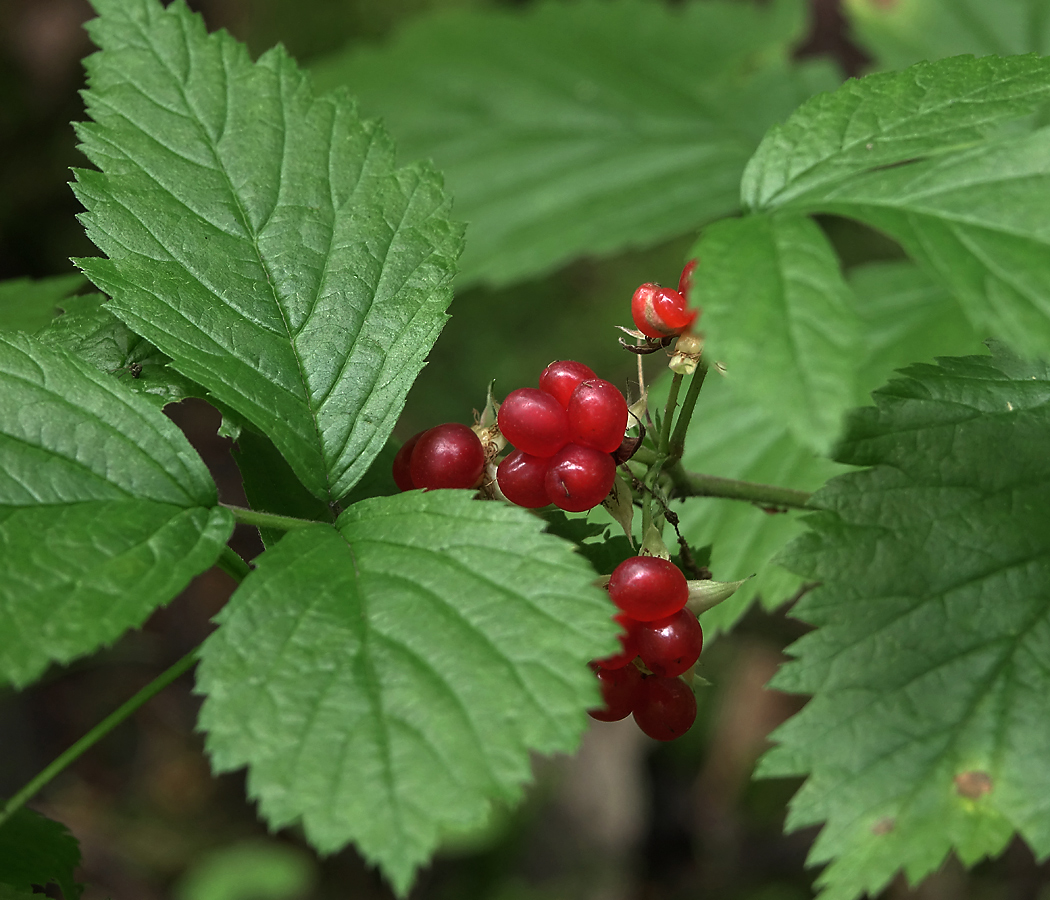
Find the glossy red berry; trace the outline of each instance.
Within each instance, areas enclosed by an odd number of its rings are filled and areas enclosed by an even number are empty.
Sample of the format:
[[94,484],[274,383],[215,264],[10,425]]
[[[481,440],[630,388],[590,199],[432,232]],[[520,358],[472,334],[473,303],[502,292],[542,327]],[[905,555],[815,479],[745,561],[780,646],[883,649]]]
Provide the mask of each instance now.
[[611,454],[575,444],[569,444],[553,457],[545,478],[545,486],[549,500],[564,511],[581,512],[599,505],[611,491],[615,477],[615,463]]
[[638,654],[648,669],[658,676],[675,677],[684,673],[697,661],[703,646],[703,636],[702,629],[695,615],[683,608],[670,616],[650,622],[638,623],[633,632]]
[[635,633],[635,629],[641,624],[622,613],[618,613],[612,617],[621,627],[621,631],[618,636],[621,646],[620,652],[605,658],[597,660],[597,664],[606,669],[616,669],[621,668],[629,664],[639,655]]
[[647,622],[667,617],[682,609],[688,600],[689,588],[684,574],[670,561],[656,557],[638,556],[629,558],[616,567],[611,576],[608,589],[612,602],[630,617],[642,622]]
[[637,725],[649,737],[662,741],[674,740],[687,732],[695,720],[697,709],[695,697],[691,688],[679,678],[670,678],[653,675],[644,678],[639,687],[633,713]]
[[581,363],[569,360],[551,362],[541,375],[539,381],[539,388],[555,397],[563,407],[567,407],[571,396],[581,382],[598,377],[589,367]]
[[630,665],[616,669],[609,669],[599,666],[592,666],[600,684],[604,704],[602,708],[589,710],[587,714],[600,721],[617,721],[625,718],[632,713],[639,699],[639,691],[644,680],[636,666]]
[[538,508],[546,506],[551,502],[547,495],[545,483],[546,474],[550,464],[550,458],[532,456],[516,449],[499,463],[496,476],[500,490],[509,501],[524,508]]
[[414,487],[427,489],[450,488],[470,488],[476,486],[480,479],[485,461],[484,451],[479,438],[473,430],[459,423],[447,423],[430,429],[419,436],[411,455],[409,470]]
[[691,326],[697,317],[697,311],[688,309],[684,296],[676,290],[661,287],[655,284],[648,283],[640,286],[632,296],[632,318],[639,331],[651,338],[660,338],[678,335]]
[[614,452],[622,443],[628,420],[628,405],[623,395],[612,383],[596,378],[583,380],[572,394],[567,407],[571,440],[576,443],[609,453]]
[[415,488],[410,472],[410,461],[412,453],[419,439],[425,432],[420,431],[408,439],[399,449],[394,458],[392,466],[392,474],[396,485],[402,491],[407,491]]
[[698,263],[698,259],[691,259],[684,267],[680,276],[678,291],[688,302],[693,280],[693,276]]
[[514,447],[533,456],[551,457],[569,442],[568,418],[565,409],[551,394],[537,388],[520,388],[510,393],[499,408],[498,423],[501,433]]

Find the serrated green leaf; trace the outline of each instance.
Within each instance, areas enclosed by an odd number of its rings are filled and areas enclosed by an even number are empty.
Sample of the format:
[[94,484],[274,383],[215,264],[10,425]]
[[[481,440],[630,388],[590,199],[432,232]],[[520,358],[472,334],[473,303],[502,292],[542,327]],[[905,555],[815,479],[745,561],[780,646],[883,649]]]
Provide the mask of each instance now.
[[1050,6],[1046,0],[997,0],[993,4],[983,0],[896,0],[892,4],[876,0],[845,0],[844,7],[850,19],[852,37],[866,49],[882,69],[899,69],[923,60],[931,60],[968,53],[980,56],[991,54],[1006,55],[1033,53],[1046,54],[1050,49]]
[[100,15],[88,28],[102,51],[88,58],[87,108],[94,121],[78,127],[83,150],[101,171],[77,171],[76,193],[88,211],[81,217],[90,237],[110,258],[77,261],[90,278],[112,297],[109,309],[174,360],[171,365],[252,422],[273,441],[310,492],[326,502],[336,501],[356,483],[385,443],[417,373],[445,320],[455,258],[461,246],[461,229],[447,218],[449,203],[438,176],[425,166],[394,168],[394,147],[378,124],[361,120],[346,95],[316,97],[308,80],[280,47],[251,62],[244,47],[223,32],[207,35],[200,19],[179,2],[164,9],[157,0],[94,0]]
[[880,73],[849,81],[833,93],[818,95],[802,105],[785,123],[770,130],[748,164],[740,187],[744,208],[759,209],[780,207],[833,193],[837,186],[863,173],[902,163],[958,151],[997,134],[1008,121],[1018,119],[1050,100],[1050,60],[1033,56],[977,59],[963,57],[918,64],[902,72]]
[[301,820],[309,841],[324,854],[353,841],[403,895],[444,833],[480,826],[492,800],[516,801],[529,774],[529,750],[548,753],[574,749],[597,693],[585,661],[609,653],[616,644],[609,600],[591,584],[594,572],[563,541],[541,533],[537,518],[507,505],[472,501],[468,492],[432,491],[363,501],[344,512],[335,528],[320,525],[290,533],[264,555],[220,615],[221,627],[203,645],[197,683],[206,697],[200,717],[216,772],[249,766],[248,788],[272,828]]
[[233,530],[232,515],[217,505],[216,489],[206,467],[175,425],[141,397],[132,394],[115,379],[70,356],[54,351],[29,336],[0,336],[0,631],[0,678],[20,686],[30,682],[52,661],[66,662],[111,641],[178,593],[193,576],[211,567]]
[[0,281],[0,330],[34,332],[48,324],[55,316],[64,299],[84,284],[84,277],[77,274],[34,280],[26,278]]
[[841,273],[837,256],[817,225],[805,217],[758,215],[718,222],[706,230],[691,255],[704,261],[694,274],[693,294],[704,307],[705,351],[724,364],[739,396],[764,410],[768,417],[786,426],[795,440],[823,452],[840,432],[842,415],[853,403],[859,324],[853,297]]
[[345,84],[371,112],[382,115],[408,154],[432,159],[446,173],[458,214],[471,224],[458,283],[506,284],[545,272],[575,257],[649,245],[693,230],[702,223],[737,210],[739,173],[767,126],[783,118],[814,90],[833,88],[839,79],[824,66],[788,64],[790,48],[806,29],[805,4],[787,0],[762,5],[721,0],[670,7],[632,0],[543,3],[523,12],[457,11],[421,18],[404,29],[390,45],[377,49],[354,48],[314,69],[321,84]]
[[74,880],[74,870],[79,866],[81,857],[78,843],[65,826],[25,808],[21,808],[0,826],[0,887],[9,887],[14,898],[32,894],[32,885],[45,886],[53,882],[60,886],[66,900],[78,900],[84,888]]
[[877,407],[857,411],[837,458],[843,463],[871,467],[833,480],[812,501],[824,511],[807,518],[808,533],[789,546],[782,561],[799,574],[824,584],[797,604],[792,614],[818,627],[790,648],[796,658],[771,683],[780,690],[815,694],[805,708],[773,735],[778,745],[761,761],[760,776],[809,775],[792,803],[788,828],[825,822],[809,861],[831,862],[818,879],[823,899],[844,900],[878,892],[900,868],[913,883],[935,869],[952,848],[967,865],[1000,852],[1016,830],[1040,858],[1050,853],[1050,719],[1046,714],[1050,627],[1050,366],[1021,363],[997,348],[994,356],[941,360],[941,366],[916,366],[875,394]]

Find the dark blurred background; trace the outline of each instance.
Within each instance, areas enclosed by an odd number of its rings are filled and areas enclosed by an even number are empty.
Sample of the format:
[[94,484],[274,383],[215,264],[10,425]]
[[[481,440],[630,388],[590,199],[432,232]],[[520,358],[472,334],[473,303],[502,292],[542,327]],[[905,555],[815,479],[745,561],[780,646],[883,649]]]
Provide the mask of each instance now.
[[[417,883],[412,898],[639,900],[803,900],[814,895],[804,860],[815,831],[782,835],[785,806],[798,782],[749,780],[769,731],[798,708],[801,700],[762,689],[802,627],[786,614],[769,615],[755,608],[730,635],[716,639],[703,651],[703,673],[713,684],[701,694],[698,722],[684,739],[662,746],[643,737],[630,721],[594,725],[575,758],[536,759],[536,782],[520,809],[497,813],[487,833],[443,850]],[[32,805],[69,826],[82,845],[87,900],[280,900],[284,898],[390,898],[389,890],[351,849],[319,861],[292,830],[269,836],[247,801],[241,775],[212,778],[195,725],[199,701],[187,676],[164,691],[52,783]],[[457,295],[448,326],[410,399],[398,431],[403,437],[438,421],[469,421],[492,377],[506,390],[531,382],[551,358],[582,358],[611,381],[630,378],[635,362],[615,346],[608,297],[627,297],[641,281],[675,282],[691,240],[599,261],[583,260],[547,278],[501,291],[474,289]],[[0,0],[0,279],[73,272],[69,257],[94,253],[75,217],[79,209],[67,184],[70,166],[82,165],[69,121],[82,119],[80,58],[92,49],[80,25],[91,15],[86,0]],[[213,569],[137,631],[100,654],[50,675],[23,694],[0,693],[0,795],[10,794],[110,711],[202,640],[234,584]],[[347,44],[380,40],[408,17],[439,8],[525,5],[508,0],[195,0],[210,28],[225,27],[258,53],[279,40],[303,63]],[[1050,873],[1017,842],[1000,859],[967,873],[952,858],[916,891],[900,880],[885,893],[886,898],[1050,900]],[[228,440],[217,437],[218,416],[206,404],[190,401],[168,409],[209,463],[225,501],[244,503]],[[865,56],[851,43],[835,0],[814,0],[810,33],[796,52],[831,55],[849,75],[863,71]],[[239,529],[234,546],[248,559],[261,550],[256,533]]]

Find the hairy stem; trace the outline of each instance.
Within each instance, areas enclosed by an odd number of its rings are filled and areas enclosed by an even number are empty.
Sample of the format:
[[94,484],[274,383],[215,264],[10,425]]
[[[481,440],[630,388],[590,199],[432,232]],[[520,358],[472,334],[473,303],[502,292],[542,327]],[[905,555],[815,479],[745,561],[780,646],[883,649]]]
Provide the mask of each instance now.
[[197,660],[199,648],[195,648],[144,687],[60,755],[5,803],[0,813],[0,826],[6,821],[40,790],[85,752],[181,675],[191,669]]
[[679,463],[668,469],[666,473],[671,478],[678,496],[699,496],[716,497],[748,501],[764,507],[775,508],[807,508],[812,493],[773,485],[768,485],[686,471]]
[[319,522],[314,520],[302,519],[257,511],[227,504],[221,504],[233,513],[237,522],[258,527],[272,528],[282,531],[289,531],[317,524],[332,524]]

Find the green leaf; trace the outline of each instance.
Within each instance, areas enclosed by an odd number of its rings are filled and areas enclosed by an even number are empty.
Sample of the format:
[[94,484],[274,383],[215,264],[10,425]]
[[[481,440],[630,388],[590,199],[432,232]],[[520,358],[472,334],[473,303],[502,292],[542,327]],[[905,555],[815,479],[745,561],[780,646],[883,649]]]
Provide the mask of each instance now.
[[991,54],[1006,55],[1050,52],[1050,11],[1045,0],[996,0],[995,4],[980,0],[896,0],[892,4],[876,0],[845,0],[844,6],[850,20],[852,36],[873,56],[880,67],[886,69],[903,68],[916,62],[969,53],[978,56]]
[[102,52],[88,58],[87,108],[94,121],[78,127],[83,150],[101,171],[77,171],[76,193],[87,209],[82,219],[92,240],[109,258],[77,261],[90,278],[112,297],[109,309],[172,359],[172,366],[249,420],[273,441],[309,492],[326,502],[336,501],[356,483],[385,444],[411,385],[446,318],[454,261],[461,245],[461,229],[447,218],[449,203],[438,176],[425,166],[394,168],[394,147],[377,123],[361,120],[345,94],[316,97],[308,80],[280,47],[252,63],[243,47],[223,32],[207,36],[201,20],[178,2],[164,9],[157,0],[94,0],[101,17],[88,26]]
[[0,678],[20,686],[36,678],[51,660],[67,662],[115,639],[128,628],[139,625],[156,606],[171,599],[196,575],[213,564],[233,529],[232,515],[217,505],[216,489],[206,468],[177,427],[143,398],[130,393],[115,379],[70,356],[53,351],[28,336],[0,336],[0,634]]
[[804,4],[788,0],[763,5],[719,0],[670,7],[636,0],[590,1],[568,4],[538,4],[525,11],[456,11],[420,18],[404,29],[390,45],[375,49],[355,48],[316,67],[319,83],[347,85],[368,110],[383,116],[406,153],[432,159],[446,173],[458,214],[471,224],[458,283],[506,284],[548,271],[576,257],[650,245],[694,230],[699,224],[737,210],[739,175],[767,126],[786,117],[806,96],[839,83],[826,65],[789,65],[790,49],[807,28]]
[[66,900],[78,900],[84,888],[74,880],[74,870],[79,866],[81,857],[78,843],[65,826],[22,807],[0,826],[0,888],[11,888],[10,896],[19,898],[25,895],[32,896],[32,885],[45,886],[52,882],[60,886]]
[[213,852],[197,863],[179,880],[174,892],[175,900],[299,900],[310,893],[317,878],[316,866],[301,850],[273,841],[244,841]]
[[57,313],[57,307],[64,305],[63,301],[70,293],[83,285],[85,281],[80,274],[41,279],[36,281],[26,278],[0,281],[0,330],[33,332],[47,325]]
[[353,841],[403,895],[444,834],[481,826],[492,801],[516,801],[530,773],[529,751],[566,752],[574,749],[598,690],[585,662],[613,651],[615,630],[607,597],[592,585],[593,571],[565,542],[541,533],[537,518],[507,505],[472,501],[469,492],[430,491],[362,501],[343,513],[335,528],[320,525],[291,532],[266,553],[220,614],[221,627],[203,645],[197,683],[206,696],[200,719],[216,772],[249,766],[248,788],[272,828],[300,820],[313,847],[328,854]]
[[837,186],[861,174],[905,162],[956,152],[998,133],[1011,120],[1016,120],[1050,100],[1050,59],[1027,57],[974,59],[967,57],[918,64],[902,72],[877,74],[849,81],[833,93],[818,95],[802,105],[784,124],[771,129],[748,164],[741,185],[743,206],[753,209],[780,207],[831,194]]
[[724,363],[739,395],[787,427],[795,440],[819,450],[827,449],[840,432],[842,415],[852,405],[859,322],[849,288],[840,271],[838,259],[817,224],[802,216],[750,216],[717,223],[706,230],[691,255],[704,260],[694,274],[694,295],[700,298],[704,309],[705,353]]
[[818,879],[827,900],[846,900],[878,892],[900,868],[913,883],[935,869],[952,848],[967,866],[1001,851],[1015,831],[1027,841],[1038,859],[1050,854],[1050,720],[1046,715],[1050,637],[1050,487],[1046,451],[1050,443],[1050,369],[1044,364],[1024,364],[995,348],[995,356],[941,360],[941,366],[916,365],[875,394],[877,407],[857,411],[837,458],[845,464],[870,467],[832,480],[813,500],[823,511],[807,518],[808,533],[789,547],[782,560],[799,575],[824,583],[798,603],[792,614],[818,627],[790,649],[795,657],[771,683],[780,690],[815,694],[806,707],[773,735],[778,744],[760,763],[760,776],[809,775],[790,807],[789,829],[826,822],[809,858],[812,863],[831,862]]

